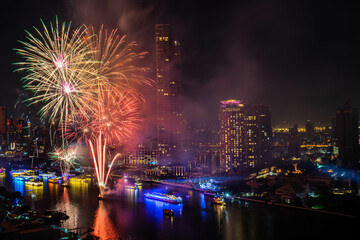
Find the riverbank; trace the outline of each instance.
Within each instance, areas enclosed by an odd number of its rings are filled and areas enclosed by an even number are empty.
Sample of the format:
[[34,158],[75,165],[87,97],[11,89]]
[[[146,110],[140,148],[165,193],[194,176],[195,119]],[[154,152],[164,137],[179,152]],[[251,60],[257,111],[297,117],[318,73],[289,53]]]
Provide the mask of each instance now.
[[[227,196],[226,199],[232,199],[240,201],[244,201],[248,202],[257,203],[269,206],[270,207],[279,207],[293,209],[307,211],[315,213],[324,214],[328,214],[338,216],[351,218],[355,219],[359,219],[359,216],[355,215],[345,214],[346,213],[335,212],[317,209],[301,207],[302,206],[296,206],[287,204],[272,202],[267,201],[258,199],[247,198],[234,196]],[[140,179],[140,181],[165,185],[178,188],[187,189],[195,191],[204,193],[206,191],[204,190],[195,188],[192,186],[188,185],[171,183],[167,182],[154,180],[146,179]]]

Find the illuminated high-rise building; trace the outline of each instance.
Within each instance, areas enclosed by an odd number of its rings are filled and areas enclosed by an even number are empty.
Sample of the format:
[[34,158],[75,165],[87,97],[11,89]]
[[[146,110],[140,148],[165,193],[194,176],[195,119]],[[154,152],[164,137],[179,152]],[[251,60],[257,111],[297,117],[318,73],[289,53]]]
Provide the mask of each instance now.
[[180,159],[181,126],[181,93],[180,89],[181,85],[180,66],[180,43],[174,39],[170,31],[170,24],[155,24],[156,66],[156,75],[157,83],[156,87],[157,123],[157,133],[159,156],[160,162],[174,163]]
[[227,101],[221,101],[220,112],[219,116],[220,124],[220,170],[221,172],[230,174],[236,172],[244,160],[244,147],[243,137],[245,133],[244,124],[245,120],[244,111],[244,105],[241,101],[237,100],[229,100]]
[[268,107],[261,105],[252,106],[251,104],[244,103],[239,100],[229,100],[221,102],[219,118],[220,120],[220,169],[222,173],[233,174],[247,168],[253,168],[260,167],[269,163],[271,154],[270,153],[271,121],[271,116]]

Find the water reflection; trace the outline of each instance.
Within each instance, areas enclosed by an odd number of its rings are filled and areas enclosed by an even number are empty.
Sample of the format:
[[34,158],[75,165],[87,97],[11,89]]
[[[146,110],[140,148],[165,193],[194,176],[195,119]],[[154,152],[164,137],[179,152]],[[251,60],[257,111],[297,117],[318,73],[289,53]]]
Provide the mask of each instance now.
[[57,199],[59,195],[59,184],[57,183],[50,183],[49,181],[48,186],[48,190],[50,200],[51,199]]
[[136,207],[137,203],[138,196],[139,190],[137,189],[125,189],[125,193],[127,202],[129,207],[134,208]]
[[25,198],[26,197],[33,200],[39,200],[43,199],[43,186],[38,186],[26,185],[25,190],[26,190],[25,194]]
[[77,203],[73,201],[70,201],[69,193],[67,188],[63,188],[62,194],[56,205],[55,210],[63,212],[69,216],[69,219],[67,220],[63,223],[63,227],[71,229],[74,228],[80,227],[82,226],[78,226],[80,216],[79,215],[79,207]]
[[0,186],[5,186],[5,177],[7,176],[3,175],[0,175]]
[[87,198],[89,193],[89,187],[91,184],[91,180],[88,182],[84,182],[78,181],[78,182],[70,180],[70,189],[72,197],[73,197],[76,199]]
[[18,191],[20,192],[22,196],[24,196],[25,190],[25,183],[23,181],[19,180],[15,180],[13,181],[14,191]]
[[200,200],[201,216],[203,221],[207,220],[206,219],[206,207],[205,196],[204,194],[200,194]]
[[149,214],[154,217],[157,222],[159,222],[163,220],[163,209],[167,209],[175,211],[174,212],[174,216],[181,216],[182,214],[183,208],[183,204],[173,204],[160,201],[146,198],[144,198],[145,204],[146,209]]
[[223,226],[227,224],[228,220],[227,214],[226,207],[222,205],[219,205],[215,204],[214,206],[213,204],[213,209],[216,216],[217,223],[218,227],[218,231],[221,232],[223,231]]
[[95,214],[94,227],[94,234],[102,239],[118,239],[119,234],[118,234],[114,225],[110,219],[109,217],[109,213],[104,206],[102,201],[99,201],[99,206]]

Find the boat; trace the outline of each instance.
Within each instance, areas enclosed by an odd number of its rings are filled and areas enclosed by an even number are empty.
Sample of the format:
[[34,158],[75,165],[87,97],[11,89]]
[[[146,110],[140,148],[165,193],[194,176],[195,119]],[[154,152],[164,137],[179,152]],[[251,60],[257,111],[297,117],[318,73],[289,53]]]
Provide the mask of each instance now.
[[126,184],[125,189],[129,189],[134,190],[139,188],[137,186],[127,185]]
[[172,210],[167,209],[163,209],[163,214],[169,216],[173,216],[174,215],[174,211]]
[[10,175],[14,178],[18,176],[27,174],[26,170],[20,169],[18,170],[12,170],[10,171]]
[[175,203],[179,204],[183,202],[183,201],[182,197],[178,197],[173,195],[167,194],[165,194],[153,192],[154,193],[146,193],[143,195],[147,198],[161,201],[171,203]]
[[70,183],[84,183],[84,184],[89,182],[89,179],[88,178],[78,177],[73,177],[71,178],[70,179]]
[[26,185],[37,186],[43,186],[43,182],[41,181],[26,181],[25,183]]
[[6,174],[6,169],[4,168],[0,168],[0,177],[7,175]]
[[58,183],[60,179],[59,177],[55,177],[53,178],[49,178],[48,181],[50,183]]
[[142,183],[140,182],[135,182],[135,186],[142,186]]
[[44,214],[47,218],[51,218],[56,220],[57,221],[65,220],[69,219],[69,216],[62,212],[53,210],[46,210]]
[[46,179],[53,178],[57,175],[56,174],[55,172],[50,172],[46,173],[42,173],[38,175],[43,179]]
[[224,200],[222,199],[224,198],[218,197],[214,197],[212,200],[212,204],[222,205],[225,206],[226,204]]

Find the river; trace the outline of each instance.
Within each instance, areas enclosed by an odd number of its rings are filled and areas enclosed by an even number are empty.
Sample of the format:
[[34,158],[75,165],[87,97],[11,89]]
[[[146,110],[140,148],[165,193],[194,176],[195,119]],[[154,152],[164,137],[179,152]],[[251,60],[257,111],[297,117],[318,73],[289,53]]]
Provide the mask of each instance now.
[[[70,229],[93,227],[94,233],[102,239],[115,239],[119,237],[135,236],[137,240],[171,240],[210,239],[243,240],[252,239],[256,240],[265,239],[336,239],[337,235],[346,240],[355,235],[360,222],[352,218],[335,216],[325,214],[315,213],[281,207],[269,206],[256,203],[238,202],[227,202],[227,206],[211,205],[211,198],[192,190],[174,188],[153,183],[145,183],[137,190],[123,188],[127,185],[131,184],[130,180],[124,179],[117,183],[117,189],[112,191],[112,199],[99,201],[97,197],[99,192],[97,187],[93,180],[88,183],[71,183],[69,188],[64,188],[59,184],[45,182],[43,187],[29,187],[20,181],[14,181],[8,176],[0,178],[0,186],[4,186],[9,190],[20,191],[26,199],[26,203],[32,210],[57,210],[65,212],[70,218],[64,222],[63,227]],[[147,192],[177,193],[184,198],[183,204],[177,205],[148,199],[143,196]],[[163,209],[174,209],[174,217],[163,216]]]

